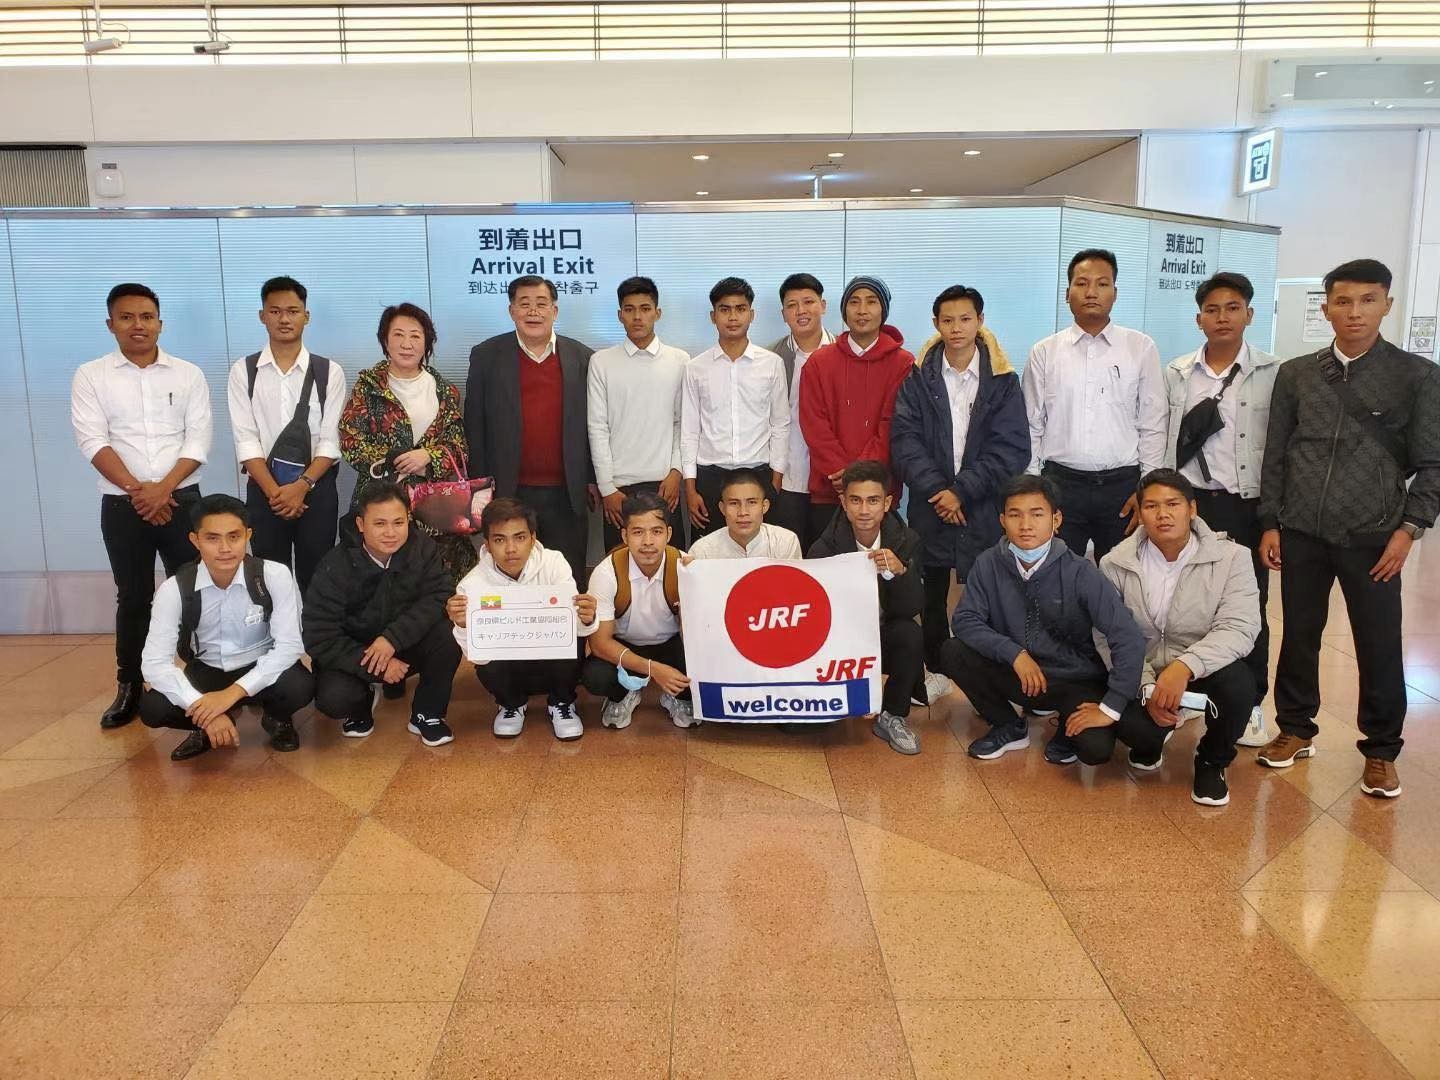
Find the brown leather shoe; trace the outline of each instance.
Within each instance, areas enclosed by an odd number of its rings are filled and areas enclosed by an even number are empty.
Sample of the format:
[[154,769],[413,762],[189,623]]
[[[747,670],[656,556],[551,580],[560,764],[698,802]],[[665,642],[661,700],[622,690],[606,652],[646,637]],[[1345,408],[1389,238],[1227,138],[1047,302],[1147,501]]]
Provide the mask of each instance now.
[[1394,763],[1386,760],[1367,757],[1361,783],[1361,790],[1368,795],[1383,798],[1397,798],[1402,790]]
[[1256,758],[1259,764],[1273,768],[1287,768],[1293,765],[1297,759],[1314,756],[1316,750],[1311,740],[1301,738],[1282,732],[1259,752]]

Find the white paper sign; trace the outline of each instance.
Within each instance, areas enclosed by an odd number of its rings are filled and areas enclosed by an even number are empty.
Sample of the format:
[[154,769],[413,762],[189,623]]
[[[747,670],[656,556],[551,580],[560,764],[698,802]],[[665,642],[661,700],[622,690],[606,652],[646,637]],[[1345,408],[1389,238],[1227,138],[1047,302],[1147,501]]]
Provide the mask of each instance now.
[[572,597],[553,587],[524,585],[500,586],[482,585],[482,591],[470,596],[466,622],[468,659],[475,663],[504,660],[561,659],[577,655],[576,619]]
[[1333,337],[1333,330],[1320,307],[1326,301],[1326,293],[1322,290],[1307,292],[1303,329],[1303,340],[1307,342],[1329,342]]
[[692,685],[695,713],[704,720],[743,723],[820,723],[877,712],[881,696],[878,587],[875,566],[865,554],[856,552],[819,560],[789,561],[765,559],[697,560],[679,570],[687,669]]

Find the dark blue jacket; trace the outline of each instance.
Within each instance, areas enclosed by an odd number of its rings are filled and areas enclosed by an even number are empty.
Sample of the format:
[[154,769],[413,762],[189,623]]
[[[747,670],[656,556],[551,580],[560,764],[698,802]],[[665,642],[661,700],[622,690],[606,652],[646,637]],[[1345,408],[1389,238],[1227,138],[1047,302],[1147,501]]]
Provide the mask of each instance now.
[[[943,374],[943,343],[937,334],[920,352],[921,360],[903,383],[897,397],[891,428],[891,454],[893,471],[909,487],[908,522],[923,539],[922,565],[955,568],[963,581],[976,557],[996,542],[1001,534],[996,493],[1010,478],[1025,471],[1031,456],[1029,429],[1019,378],[993,334],[983,328],[977,341],[978,393],[971,413],[960,473],[953,473],[952,420]],[[943,523],[927,500],[946,487],[959,496],[967,524],[959,526]]]
[[[1108,682],[1103,702],[1120,713],[1138,694],[1146,651],[1145,638],[1117,589],[1087,558],[1073,554],[1057,535],[1039,569],[1026,581],[1019,576],[1015,557],[1003,540],[981,554],[975,561],[952,619],[954,636],[980,654],[1009,667],[1022,650],[1028,652],[1049,679],[1076,682]],[[1106,638],[1112,665],[1108,672],[1092,635],[1097,631]]]

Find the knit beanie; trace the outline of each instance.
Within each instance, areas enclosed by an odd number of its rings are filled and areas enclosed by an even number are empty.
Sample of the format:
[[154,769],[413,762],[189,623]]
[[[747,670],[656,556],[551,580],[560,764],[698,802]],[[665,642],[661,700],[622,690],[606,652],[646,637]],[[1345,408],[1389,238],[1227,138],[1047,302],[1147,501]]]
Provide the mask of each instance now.
[[881,323],[888,323],[891,301],[891,293],[889,288],[883,280],[876,276],[870,275],[857,275],[849,281],[845,287],[842,297],[842,310],[847,303],[850,297],[858,288],[868,288],[875,292],[879,298],[882,306]]

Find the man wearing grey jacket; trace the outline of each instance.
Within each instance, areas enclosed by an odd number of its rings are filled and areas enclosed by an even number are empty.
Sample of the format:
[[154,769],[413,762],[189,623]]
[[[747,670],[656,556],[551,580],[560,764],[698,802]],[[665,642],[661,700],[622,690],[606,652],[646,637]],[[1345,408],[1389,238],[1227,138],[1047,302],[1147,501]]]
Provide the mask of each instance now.
[[[1195,489],[1184,475],[1172,469],[1158,469],[1143,477],[1136,493],[1141,526],[1102,558],[1099,570],[1118,589],[1145,638],[1146,648],[1140,693],[1147,714],[1160,733],[1160,750],[1178,725],[1183,694],[1203,694],[1206,730],[1196,749],[1192,798],[1196,803],[1220,806],[1230,801],[1225,770],[1235,757],[1235,744],[1246,725],[1254,695],[1254,679],[1246,661],[1260,628],[1258,592],[1248,550],[1218,535],[1198,516]],[[1160,751],[1147,756],[1132,747],[1129,765],[1140,772],[1154,771],[1162,764]]]
[[1246,661],[1255,681],[1255,698],[1240,745],[1259,747],[1268,743],[1262,704],[1268,690],[1269,632],[1265,609],[1268,601],[1269,571],[1260,560],[1259,492],[1270,404],[1279,361],[1245,342],[1245,332],[1253,320],[1253,285],[1244,275],[1222,271],[1197,286],[1197,325],[1207,340],[1201,348],[1171,361],[1163,372],[1168,401],[1168,428],[1163,465],[1180,471],[1193,486],[1199,515],[1209,527],[1250,550],[1258,588],[1260,632]]
[[1401,570],[1414,543],[1434,521],[1440,505],[1440,367],[1381,338],[1380,323],[1392,306],[1390,270],[1376,260],[1362,259],[1339,266],[1324,277],[1326,300],[1322,308],[1336,335],[1332,345],[1283,364],[1277,377],[1272,400],[1261,487],[1262,560],[1281,575],[1284,625],[1275,683],[1276,718],[1281,732],[1257,757],[1261,764],[1282,769],[1313,753],[1320,702],[1318,661],[1333,583],[1338,578],[1345,597],[1359,670],[1358,747],[1366,760],[1360,787],[1366,794],[1393,799],[1402,792],[1394,762],[1400,753],[1407,701],[1402,654]]

